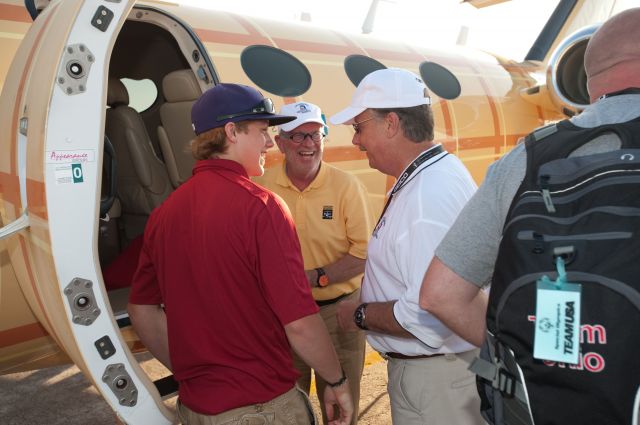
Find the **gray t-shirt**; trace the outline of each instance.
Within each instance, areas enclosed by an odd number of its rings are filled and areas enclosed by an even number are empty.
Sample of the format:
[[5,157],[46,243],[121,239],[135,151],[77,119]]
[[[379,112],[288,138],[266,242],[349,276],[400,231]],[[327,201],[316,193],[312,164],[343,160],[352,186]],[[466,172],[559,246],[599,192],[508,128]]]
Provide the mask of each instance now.
[[[520,143],[510,152],[490,167],[483,183],[461,212],[454,224],[434,253],[447,267],[466,280],[478,286],[483,286],[490,283],[502,235],[502,231],[509,207],[524,177],[526,169],[526,152],[524,143]],[[584,128],[590,128],[605,124],[625,122],[640,116],[640,95],[621,95],[601,100],[589,106],[579,115],[571,119],[571,123]],[[610,151],[620,148],[620,140],[613,134],[605,134],[586,144],[570,155],[578,156]]]

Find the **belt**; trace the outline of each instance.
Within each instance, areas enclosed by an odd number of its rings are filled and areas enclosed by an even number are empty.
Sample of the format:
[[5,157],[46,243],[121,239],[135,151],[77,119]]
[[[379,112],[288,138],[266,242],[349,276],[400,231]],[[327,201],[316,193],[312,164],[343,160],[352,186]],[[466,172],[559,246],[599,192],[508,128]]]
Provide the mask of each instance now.
[[343,294],[335,298],[327,300],[316,300],[316,304],[320,307],[330,305],[352,294],[353,293],[349,293],[347,294]]
[[388,352],[381,355],[384,357],[396,359],[412,360],[413,359],[423,359],[436,357],[443,356],[446,354],[444,353],[428,354],[422,355],[407,355],[399,353],[392,352]]

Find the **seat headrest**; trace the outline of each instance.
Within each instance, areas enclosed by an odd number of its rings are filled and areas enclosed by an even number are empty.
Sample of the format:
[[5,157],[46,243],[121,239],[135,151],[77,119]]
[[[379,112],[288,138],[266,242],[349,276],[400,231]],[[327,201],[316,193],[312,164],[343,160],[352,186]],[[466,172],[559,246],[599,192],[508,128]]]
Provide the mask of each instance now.
[[172,102],[195,101],[202,93],[200,87],[192,70],[188,69],[174,71],[166,75],[163,80],[163,91],[166,102]]
[[112,107],[119,105],[129,105],[129,97],[127,89],[124,85],[120,80],[116,78],[110,77],[108,85],[107,104]]

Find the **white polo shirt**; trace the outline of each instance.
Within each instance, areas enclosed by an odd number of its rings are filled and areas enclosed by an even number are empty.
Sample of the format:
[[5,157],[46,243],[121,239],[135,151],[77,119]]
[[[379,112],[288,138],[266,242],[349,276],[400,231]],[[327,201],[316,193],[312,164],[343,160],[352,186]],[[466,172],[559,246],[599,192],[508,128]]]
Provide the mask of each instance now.
[[419,307],[419,294],[423,278],[437,247],[461,210],[478,188],[466,168],[456,156],[442,152],[419,166],[393,196],[389,205],[375,229],[368,246],[368,254],[361,296],[363,302],[385,302],[398,299],[394,307],[394,315],[399,324],[419,339],[401,338],[373,332],[367,332],[368,343],[381,353],[395,352],[407,355],[416,355],[440,353],[457,353],[472,350],[473,346],[453,333],[436,318]]

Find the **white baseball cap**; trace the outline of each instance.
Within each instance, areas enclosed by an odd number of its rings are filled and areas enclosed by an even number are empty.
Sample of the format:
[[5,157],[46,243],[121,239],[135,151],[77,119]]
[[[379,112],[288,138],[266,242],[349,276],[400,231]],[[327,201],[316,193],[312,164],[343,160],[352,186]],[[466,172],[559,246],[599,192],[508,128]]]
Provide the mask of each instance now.
[[295,120],[286,123],[279,126],[279,130],[286,132],[290,131],[305,123],[313,122],[325,125],[322,115],[321,109],[317,105],[306,102],[296,102],[298,103],[286,104],[281,109],[281,114],[289,116],[296,116]]
[[415,74],[406,70],[397,68],[388,68],[375,71],[369,74],[358,84],[350,105],[330,118],[332,124],[353,124],[356,116],[369,108],[403,108],[421,105],[430,105],[431,101],[428,90],[421,78]]

